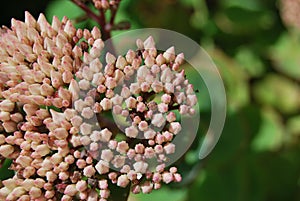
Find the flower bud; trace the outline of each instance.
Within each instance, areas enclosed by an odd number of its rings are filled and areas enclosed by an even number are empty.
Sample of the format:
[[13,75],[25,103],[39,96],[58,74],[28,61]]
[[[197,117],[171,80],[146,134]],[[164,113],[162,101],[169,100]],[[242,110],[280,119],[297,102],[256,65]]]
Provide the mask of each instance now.
[[117,181],[117,185],[124,188],[128,185],[130,181],[127,176],[128,175],[122,175],[120,176],[119,176]]
[[14,151],[14,147],[10,145],[1,145],[0,148],[0,153],[3,157],[8,158]]
[[32,200],[33,199],[40,197],[42,194],[42,193],[41,189],[36,187],[32,187],[29,192],[29,194]]
[[78,191],[77,192],[76,185],[75,184],[71,184],[67,186],[64,192],[65,195],[74,196],[75,196]]
[[125,130],[125,133],[127,137],[134,138],[136,138],[138,134],[138,131],[136,127],[132,126],[129,126],[131,127],[127,127]]
[[99,174],[105,174],[109,172],[109,166],[108,162],[106,162],[102,160],[100,160],[96,165],[95,167]]

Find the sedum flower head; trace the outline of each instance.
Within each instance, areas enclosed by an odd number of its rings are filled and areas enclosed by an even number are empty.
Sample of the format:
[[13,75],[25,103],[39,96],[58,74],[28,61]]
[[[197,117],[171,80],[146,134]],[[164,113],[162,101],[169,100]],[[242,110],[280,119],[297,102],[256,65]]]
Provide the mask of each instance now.
[[[181,177],[176,168],[167,166],[177,148],[173,141],[176,136],[180,135],[183,128],[179,120],[181,116],[194,114],[197,99],[192,86],[185,77],[184,70],[180,70],[180,66],[184,61],[183,53],[176,56],[174,46],[163,52],[156,50],[154,40],[150,37],[144,41],[137,39],[137,50],[130,50],[124,55],[116,56],[111,53],[104,54],[104,46],[99,29],[95,27],[92,31],[75,29],[70,20],[63,18],[61,22],[55,17],[50,25],[41,13],[37,21],[26,11],[24,22],[13,19],[11,29],[5,28],[1,29],[0,45],[0,160],[7,158],[13,160],[11,168],[16,172],[15,176],[2,182],[3,186],[0,190],[0,200],[102,200],[107,200],[110,195],[109,185],[116,185],[124,188],[131,184],[133,193],[149,193],[154,189],[159,189],[162,183],[181,182]],[[100,60],[104,56],[104,61]]]

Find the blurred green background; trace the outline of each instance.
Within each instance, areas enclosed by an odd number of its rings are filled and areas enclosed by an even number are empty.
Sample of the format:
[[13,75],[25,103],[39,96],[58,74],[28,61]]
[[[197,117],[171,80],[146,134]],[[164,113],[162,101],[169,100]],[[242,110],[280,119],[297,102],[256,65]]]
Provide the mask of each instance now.
[[[117,18],[117,22],[130,21],[132,28],[152,27],[170,29],[184,34],[199,43],[210,55],[215,62],[222,76],[226,90],[228,103],[226,122],[223,133],[216,147],[208,157],[201,161],[197,160],[198,140],[194,143],[191,150],[178,164],[179,170],[183,173],[184,183],[177,185],[165,186],[160,190],[148,195],[132,195],[129,200],[134,201],[166,200],[179,201],[295,201],[300,200],[300,88],[300,14],[300,0],[284,0],[280,1],[268,0],[219,0],[123,0]],[[36,17],[39,12],[45,11],[49,20],[53,14],[61,17],[65,15],[73,19],[78,17],[84,13],[67,0],[32,1],[21,1],[9,1],[8,4],[18,3],[5,13],[6,8],[2,7],[2,24],[9,25],[9,18],[14,17],[23,20],[23,10],[30,10]],[[201,109],[201,124],[200,135],[208,126],[210,117],[209,104]],[[90,21],[84,21],[76,25],[80,27],[90,27],[95,24]]]

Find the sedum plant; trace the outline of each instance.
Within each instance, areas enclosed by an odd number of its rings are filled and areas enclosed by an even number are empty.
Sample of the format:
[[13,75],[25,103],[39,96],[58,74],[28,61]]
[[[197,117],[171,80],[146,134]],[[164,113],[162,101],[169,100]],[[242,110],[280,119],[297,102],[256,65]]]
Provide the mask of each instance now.
[[[134,193],[148,193],[164,184],[181,181],[182,179],[175,166],[170,166],[169,162],[176,151],[176,146],[173,142],[174,138],[182,133],[181,116],[194,116],[197,99],[193,87],[185,77],[185,72],[180,67],[184,62],[183,54],[176,54],[173,46],[163,52],[156,49],[154,39],[150,36],[144,41],[136,39],[136,49],[129,49],[125,55],[115,55],[114,51],[105,52],[106,46],[105,40],[109,38],[119,1],[94,0],[90,2],[100,13],[96,15],[88,5],[89,1],[72,0],[100,25],[100,29],[95,27],[91,30],[75,28],[71,20],[65,17],[61,20],[54,16],[51,25],[42,13],[37,20],[27,11],[24,22],[12,18],[11,28],[3,27],[0,34],[0,163],[11,161],[10,169],[14,171],[14,177],[1,181],[0,200],[12,201],[47,200],[96,200],[127,200],[129,190]],[[111,18],[107,21],[104,14],[107,10],[111,10]]]

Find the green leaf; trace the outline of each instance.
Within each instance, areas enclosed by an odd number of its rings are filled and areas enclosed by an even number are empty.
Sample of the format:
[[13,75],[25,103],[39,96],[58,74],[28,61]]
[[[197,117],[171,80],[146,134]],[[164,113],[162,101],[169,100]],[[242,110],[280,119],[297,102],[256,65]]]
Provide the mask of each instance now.
[[293,117],[292,117],[288,119],[287,124],[287,129],[289,133],[295,136],[300,136],[300,115],[298,115]]
[[212,152],[207,159],[210,165],[217,167],[231,166],[235,161],[237,156],[249,153],[250,145],[249,145],[252,140],[256,135],[261,125],[261,121],[262,117],[259,108],[252,105],[248,106],[240,109],[239,111],[230,113],[228,114],[222,134],[215,148]]
[[5,180],[9,178],[13,177],[14,173],[14,171],[13,170],[9,170],[9,168],[12,162],[12,160],[8,159],[3,159],[5,160],[2,167],[0,169],[0,181],[3,180]]
[[275,111],[269,108],[267,108],[262,110],[262,121],[260,129],[256,136],[252,142],[252,149],[256,151],[272,151],[276,150],[281,147],[283,143],[284,135],[284,129],[281,118]]
[[227,98],[228,102],[228,110],[231,111],[235,111],[243,107],[249,103],[249,93],[248,76],[244,69],[236,63],[233,59],[226,55],[223,51],[218,49],[213,49],[215,50],[208,50],[208,52],[211,56],[216,65],[217,66],[225,85]]
[[300,80],[300,66],[299,68],[300,60],[300,45],[299,47],[300,41],[300,37],[299,33],[289,33],[291,34],[284,33],[277,42],[270,50],[270,56],[276,69],[281,72],[295,79]]
[[264,105],[270,105],[274,107],[280,111],[287,114],[294,113],[300,109],[300,104],[299,100],[300,96],[300,88],[297,84],[290,80],[284,77],[277,74],[268,74],[264,79],[254,84],[254,89],[253,91],[255,99],[260,103]]
[[242,68],[244,68],[251,77],[258,77],[262,75],[265,71],[265,67],[260,59],[251,49],[246,47],[241,47],[235,56],[235,60],[239,63]]

